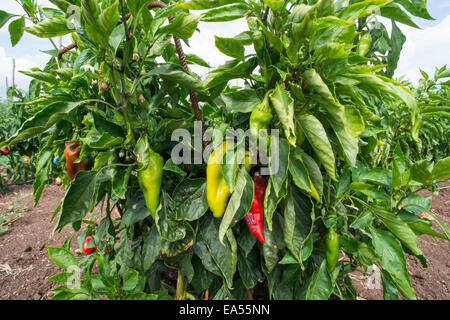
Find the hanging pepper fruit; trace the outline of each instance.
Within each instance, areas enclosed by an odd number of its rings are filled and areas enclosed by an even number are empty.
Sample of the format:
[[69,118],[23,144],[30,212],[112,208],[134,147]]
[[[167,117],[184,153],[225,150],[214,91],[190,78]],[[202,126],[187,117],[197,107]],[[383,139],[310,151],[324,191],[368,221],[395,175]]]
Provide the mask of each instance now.
[[263,222],[264,217],[263,213],[265,192],[267,185],[267,181],[263,175],[259,172],[255,172],[253,175],[254,189],[254,198],[250,210],[244,218],[250,231],[260,242],[264,242],[265,240],[263,228]]
[[149,158],[148,166],[145,169],[138,171],[138,180],[141,188],[144,194],[146,204],[151,213],[154,218],[159,205],[160,199],[160,192],[164,160],[158,153],[152,152]]
[[259,139],[261,130],[266,130],[267,138],[269,138],[268,133],[269,126],[273,116],[271,108],[269,104],[269,96],[267,93],[264,100],[254,108],[250,116],[249,123],[250,132],[255,138]]
[[84,241],[82,249],[85,255],[88,255],[97,250],[97,246],[95,246],[89,247],[89,243],[93,240],[93,237],[91,236],[87,236],[89,237],[86,237],[85,241]]
[[328,229],[327,233],[325,234],[326,256],[327,268],[330,273],[334,270],[337,264],[339,255],[339,237],[334,228],[334,227]]
[[74,180],[75,176],[79,171],[86,170],[89,160],[85,159],[79,163],[74,163],[79,157],[81,151],[81,147],[79,141],[74,141],[70,142],[65,142],[65,148],[64,153],[66,161],[66,166],[68,177],[72,180]]
[[229,147],[225,141],[215,149],[211,154],[208,161],[206,173],[207,179],[207,200],[214,217],[218,218],[222,217],[225,211],[229,197],[230,197],[231,193],[223,175],[221,163],[225,152]]
[[160,196],[161,184],[164,162],[164,160],[162,156],[151,149],[147,138],[143,137],[137,142],[135,151],[138,162],[138,169],[137,174],[140,187],[144,195],[146,205],[154,219],[160,202]]
[[364,33],[366,34],[362,35],[360,40],[357,46],[356,53],[361,56],[365,56],[369,50],[371,45],[371,37],[369,33]]
[[1,148],[0,151],[2,153],[5,155],[8,155],[10,153],[10,149],[6,147],[5,148]]

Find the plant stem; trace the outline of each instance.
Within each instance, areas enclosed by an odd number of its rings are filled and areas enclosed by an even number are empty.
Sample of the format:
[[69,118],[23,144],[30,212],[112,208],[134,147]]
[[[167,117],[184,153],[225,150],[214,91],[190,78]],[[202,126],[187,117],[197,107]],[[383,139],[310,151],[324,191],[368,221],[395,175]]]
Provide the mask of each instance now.
[[177,300],[184,300],[184,276],[181,271],[181,269],[178,269],[178,276],[177,283],[176,294],[174,299]]

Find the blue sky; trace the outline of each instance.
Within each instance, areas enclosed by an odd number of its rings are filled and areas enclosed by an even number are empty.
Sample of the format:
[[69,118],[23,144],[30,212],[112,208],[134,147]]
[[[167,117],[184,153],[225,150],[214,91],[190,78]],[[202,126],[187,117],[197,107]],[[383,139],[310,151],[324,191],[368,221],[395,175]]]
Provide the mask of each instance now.
[[[440,67],[445,64],[450,65],[450,0],[428,0],[428,7],[430,14],[437,20],[429,21],[420,18],[412,17],[417,24],[423,28],[420,30],[399,24],[407,39],[403,49],[395,76],[403,76],[413,82],[417,81],[420,77],[419,67],[432,75],[435,67]],[[42,67],[48,59],[48,56],[39,50],[48,50],[53,48],[49,40],[35,37],[25,33],[21,41],[12,49],[6,24],[0,31],[0,97],[5,97],[6,85],[6,76],[11,84],[12,58],[16,58],[16,70],[27,70],[33,67]],[[245,20],[241,19],[236,21],[223,23],[199,23],[200,33],[196,32],[190,40],[191,48],[185,47],[185,51],[189,53],[195,53],[202,57],[213,66],[217,66],[223,63],[228,58],[220,53],[214,46],[214,35],[225,37],[231,37],[239,33],[246,25]],[[11,13],[22,14],[21,9],[14,0],[1,0],[0,9]],[[30,78],[16,72],[16,82],[20,88],[26,89]],[[199,67],[192,70],[203,76],[209,71],[205,68]],[[38,5],[54,7],[48,0],[38,0]],[[70,38],[64,37],[63,44],[71,43]],[[390,22],[385,23],[390,30]],[[198,10],[192,13],[199,14]],[[57,44],[58,40],[54,39]]]

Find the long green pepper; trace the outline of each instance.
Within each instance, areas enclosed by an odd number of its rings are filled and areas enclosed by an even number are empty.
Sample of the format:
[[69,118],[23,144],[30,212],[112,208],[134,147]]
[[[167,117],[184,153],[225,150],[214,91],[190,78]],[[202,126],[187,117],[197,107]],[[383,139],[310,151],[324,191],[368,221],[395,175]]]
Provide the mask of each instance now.
[[149,145],[147,137],[143,137],[137,142],[135,151],[138,164],[138,168],[137,175],[139,184],[144,196],[147,208],[148,208],[154,219],[160,202],[160,196],[161,184],[164,162],[164,160],[162,156],[152,150]]
[[334,228],[334,227],[328,229],[327,233],[325,234],[326,256],[327,268],[330,273],[333,272],[338,262],[339,252],[339,237]]

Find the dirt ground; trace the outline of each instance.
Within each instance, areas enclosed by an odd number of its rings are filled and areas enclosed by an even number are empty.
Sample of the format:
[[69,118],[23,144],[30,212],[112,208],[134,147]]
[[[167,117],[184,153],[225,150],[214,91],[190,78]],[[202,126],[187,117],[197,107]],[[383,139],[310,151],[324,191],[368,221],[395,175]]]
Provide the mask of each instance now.
[[[22,217],[13,222],[6,233],[0,235],[0,300],[45,300],[49,298],[48,291],[56,285],[44,279],[63,271],[60,267],[55,266],[48,256],[46,246],[61,246],[66,238],[71,234],[71,229],[66,229],[60,234],[51,232],[58,220],[49,221],[64,194],[64,188],[53,185],[47,185],[37,206],[33,208],[32,186],[27,184],[22,186],[12,186],[10,193],[0,196],[0,214],[5,214],[14,202],[14,197],[24,197],[19,203],[29,208]],[[419,236],[419,245],[428,261],[428,268],[424,269],[416,257],[406,256],[412,284],[415,289],[417,298],[423,300],[450,300],[449,284],[450,286],[450,243],[442,239],[435,239],[427,235]],[[353,272],[352,277],[360,299],[364,300],[383,299],[382,289],[375,274],[371,276]],[[433,198],[432,212],[448,226],[450,225],[450,184],[443,184],[439,195]],[[76,236],[72,244],[72,248],[76,247]],[[430,195],[425,190],[421,195]]]

